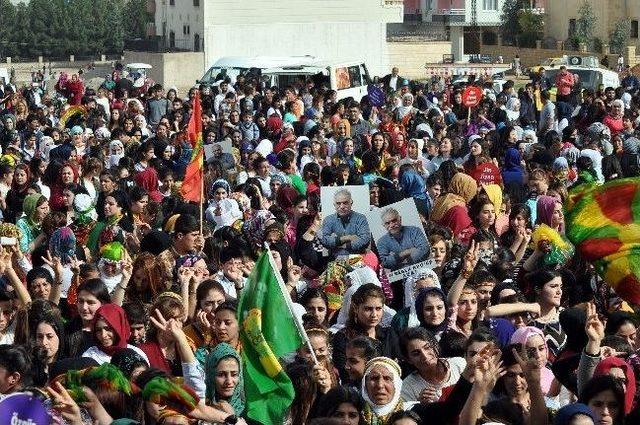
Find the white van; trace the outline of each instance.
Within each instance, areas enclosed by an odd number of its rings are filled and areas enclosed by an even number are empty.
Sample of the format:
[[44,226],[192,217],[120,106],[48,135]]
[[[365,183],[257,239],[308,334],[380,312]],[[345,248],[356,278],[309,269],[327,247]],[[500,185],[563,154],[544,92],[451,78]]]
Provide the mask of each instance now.
[[357,61],[345,63],[327,63],[312,56],[268,57],[258,56],[256,57],[224,57],[215,62],[196,83],[212,86],[218,85],[221,80],[228,77],[234,84],[239,75],[254,77],[259,77],[266,86],[284,88],[297,82],[303,83],[307,80],[312,80],[316,86],[324,85],[332,90],[336,90],[338,99],[351,97],[358,101],[367,94],[367,86],[371,81],[367,68],[363,61]]
[[10,78],[7,68],[0,68],[0,84],[9,84]]

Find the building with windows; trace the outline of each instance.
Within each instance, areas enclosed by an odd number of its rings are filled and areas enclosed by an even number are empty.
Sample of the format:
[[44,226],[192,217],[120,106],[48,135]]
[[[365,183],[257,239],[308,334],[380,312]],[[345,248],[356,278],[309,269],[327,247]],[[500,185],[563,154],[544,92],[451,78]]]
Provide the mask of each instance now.
[[154,15],[154,19],[155,35],[160,37],[165,48],[173,50],[203,51],[204,27],[204,12],[206,0],[149,0],[148,4],[148,8]]
[[277,56],[312,55],[328,61],[365,60],[373,74],[380,72],[388,72],[386,36],[386,24],[392,22],[399,23],[403,22],[403,0],[281,0],[275,1],[253,0],[149,0],[154,16],[155,35],[159,37],[166,48],[178,50],[204,51],[206,67],[222,56]]
[[[419,21],[442,25],[449,31],[452,47],[452,52],[456,61],[463,61],[468,60],[469,55],[479,53],[481,36],[496,39],[499,31],[504,0],[404,0],[406,21]],[[529,0],[531,8],[537,13],[545,13],[546,0]]]
[[[597,19],[593,28],[594,36],[600,39],[605,44],[609,44],[609,36],[618,21],[628,19],[631,25],[629,44],[640,48],[639,28],[640,16],[640,1],[636,0],[586,0],[591,6]],[[565,0],[561,1],[550,1],[547,6],[547,13],[545,23],[545,35],[563,41],[569,39],[571,34],[575,31],[576,23],[579,18],[579,9],[585,0]]]

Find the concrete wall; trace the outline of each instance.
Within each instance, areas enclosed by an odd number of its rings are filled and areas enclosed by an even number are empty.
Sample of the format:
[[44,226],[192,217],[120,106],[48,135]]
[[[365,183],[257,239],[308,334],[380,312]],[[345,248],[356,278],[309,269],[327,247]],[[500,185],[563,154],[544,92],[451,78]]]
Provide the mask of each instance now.
[[[451,54],[451,42],[387,42],[388,62],[391,67],[398,66],[401,76],[412,79],[426,79],[425,63],[438,63],[442,61],[444,54]],[[390,70],[378,75],[382,76],[389,72]]]
[[195,81],[203,75],[204,65],[204,56],[203,52],[154,53],[146,52],[135,52],[125,51],[124,58],[124,63],[136,62],[149,63],[153,68],[149,74],[153,80],[162,84],[166,87],[175,86],[182,90],[187,89],[195,85]]
[[208,0],[205,4],[205,63],[209,65],[222,56],[247,56],[260,55],[273,56],[312,55],[331,62],[342,61],[365,60],[372,75],[388,72],[386,45],[386,22],[403,22],[403,0],[279,0],[275,2],[263,0],[244,0],[240,2],[228,0]]
[[493,46],[481,45],[481,54],[485,54],[495,56],[502,55],[505,63],[511,63],[516,54],[520,56],[522,66],[529,67],[539,64],[548,58],[559,57],[566,55],[578,54],[578,52],[565,50],[547,49],[541,49],[519,48],[512,46]]
[[[519,48],[511,46],[495,46],[481,45],[481,53],[494,56],[502,55],[505,63],[511,63],[515,55],[519,55],[523,67],[529,67],[538,65],[548,58],[561,57],[564,55],[578,55],[582,56],[587,55],[597,56],[601,60],[604,55],[599,53],[579,52],[570,50],[548,49]],[[640,50],[634,46],[630,46],[624,51],[625,63],[633,66],[640,63],[640,56],[637,56]],[[611,67],[615,67],[617,56],[609,54],[609,62]]]

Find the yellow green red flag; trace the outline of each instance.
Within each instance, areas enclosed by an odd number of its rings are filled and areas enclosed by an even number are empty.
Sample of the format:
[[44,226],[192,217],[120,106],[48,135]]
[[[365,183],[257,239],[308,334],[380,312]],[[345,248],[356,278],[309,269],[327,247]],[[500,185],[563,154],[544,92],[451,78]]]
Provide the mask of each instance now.
[[302,344],[292,313],[281,286],[276,276],[276,271],[269,259],[269,253],[265,250],[258,260],[241,295],[238,308],[238,319],[240,326],[240,336],[242,343],[242,353],[247,417],[265,425],[281,424],[295,396],[295,392],[291,381],[285,372],[280,361],[282,356],[295,350]]
[[202,187],[204,175],[204,156],[202,132],[202,111],[199,91],[196,92],[193,109],[187,129],[188,138],[192,145],[193,151],[190,163],[187,166],[181,188],[181,194],[185,200],[199,203],[204,201],[203,196],[204,196]]
[[584,259],[593,263],[596,269],[606,283],[611,286],[622,299],[636,305],[640,305],[640,178],[613,179],[603,185],[583,184],[571,191],[565,205],[566,215],[566,235],[574,244]]

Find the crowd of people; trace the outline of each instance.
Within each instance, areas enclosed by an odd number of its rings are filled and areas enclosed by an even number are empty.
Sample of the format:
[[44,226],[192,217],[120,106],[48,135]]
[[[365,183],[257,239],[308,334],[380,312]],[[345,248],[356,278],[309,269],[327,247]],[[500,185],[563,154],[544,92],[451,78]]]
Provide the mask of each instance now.
[[[625,73],[621,87],[586,88],[563,67],[554,83],[537,74],[521,89],[509,80],[498,94],[481,80],[468,82],[486,88],[481,104],[469,112],[462,102],[463,86],[438,77],[421,84],[393,73],[371,83],[370,90],[385,96],[340,99],[337,92],[302,79],[286,87],[264,87],[259,77],[242,75],[183,93],[158,85],[136,89],[118,69],[96,90],[86,87],[80,76],[63,74],[48,93],[35,86],[0,86],[0,213],[0,395],[29,391],[44,403],[55,424],[117,424],[258,423],[246,413],[238,302],[259,253],[268,246],[291,299],[298,308],[309,342],[280,361],[296,392],[284,424],[404,425],[451,424],[619,425],[640,423],[636,376],[640,371],[638,322],[632,306],[619,298],[580,254],[551,256],[549,244],[531,242],[540,227],[564,237],[563,205],[573,187],[640,175],[640,82]],[[320,191],[330,186],[365,186],[372,210],[413,198],[423,228],[404,226],[399,211],[386,210],[384,248],[372,242],[364,215],[355,212],[349,191],[338,191],[332,199],[336,214],[320,210]],[[196,100],[202,102],[202,137],[207,153],[204,169],[204,206],[182,200],[180,184],[193,152],[187,129]],[[390,283],[389,268],[426,257],[433,267],[415,269],[407,279]],[[428,240],[399,252],[402,234],[417,240],[424,230]],[[548,91],[557,86],[555,101]]]

